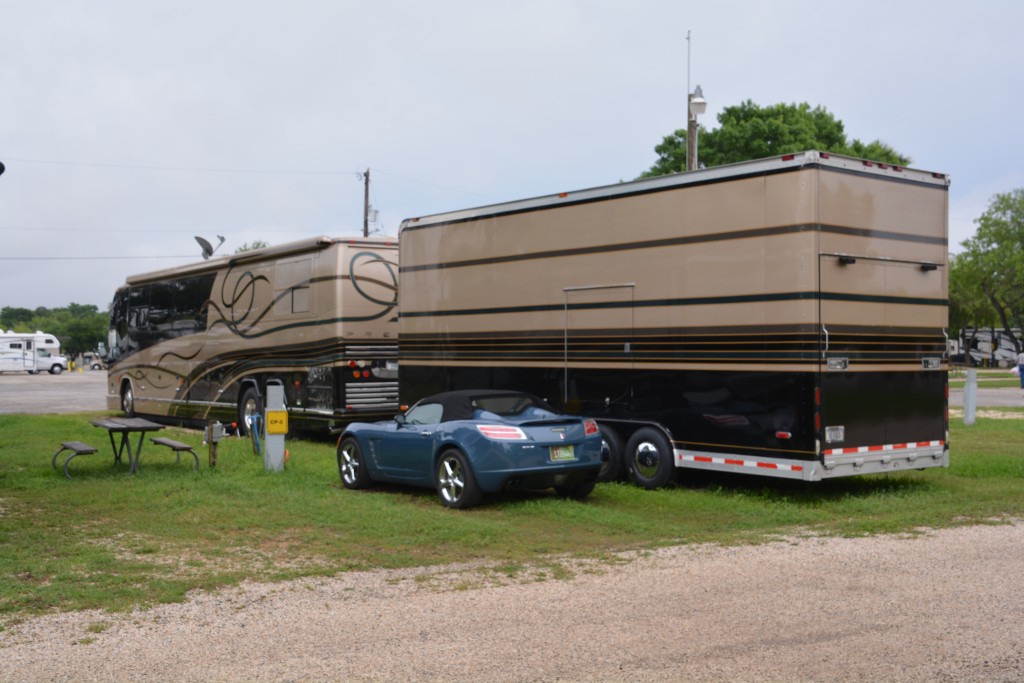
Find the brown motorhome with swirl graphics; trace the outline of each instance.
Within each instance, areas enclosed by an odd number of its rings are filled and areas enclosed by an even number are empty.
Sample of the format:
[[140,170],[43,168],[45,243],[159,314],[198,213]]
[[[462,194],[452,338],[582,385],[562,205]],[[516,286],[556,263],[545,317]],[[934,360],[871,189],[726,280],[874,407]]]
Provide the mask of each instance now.
[[117,292],[111,306],[107,407],[126,413],[197,422],[216,418],[236,422],[244,429],[247,417],[262,412],[268,384],[282,385],[291,423],[316,428],[392,417],[398,406],[397,369],[397,246],[394,240],[318,237],[131,277]]
[[400,229],[400,377],[403,403],[443,390],[470,388],[518,389],[539,395],[566,412],[597,418],[606,440],[605,480],[625,470],[638,484],[652,489],[668,482],[677,467],[815,480],[839,476],[948,466],[947,249],[948,176],[817,152],[802,153],[406,220]]

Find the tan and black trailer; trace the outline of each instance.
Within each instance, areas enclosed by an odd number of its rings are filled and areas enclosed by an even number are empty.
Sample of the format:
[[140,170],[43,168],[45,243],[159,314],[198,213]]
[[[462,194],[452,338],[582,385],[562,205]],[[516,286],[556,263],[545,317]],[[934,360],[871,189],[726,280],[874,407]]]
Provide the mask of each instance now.
[[130,277],[114,296],[110,317],[107,402],[109,409],[188,421],[202,421],[217,418],[244,426],[247,417],[262,412],[268,385],[282,385],[291,421],[298,426],[323,427],[392,417],[398,406],[397,367],[397,245],[395,241],[318,237]]
[[817,152],[803,153],[406,220],[400,231],[400,384],[403,403],[440,390],[490,387],[531,391],[569,412],[597,417],[610,455],[604,477],[613,479],[624,466],[639,485],[656,488],[670,480],[674,466],[814,480],[846,475],[948,466],[947,297],[947,176]]

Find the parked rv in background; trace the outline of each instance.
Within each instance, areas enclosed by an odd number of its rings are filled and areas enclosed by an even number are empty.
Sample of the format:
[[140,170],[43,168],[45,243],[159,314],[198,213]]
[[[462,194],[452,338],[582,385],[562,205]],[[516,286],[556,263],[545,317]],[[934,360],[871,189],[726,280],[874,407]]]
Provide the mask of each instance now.
[[963,328],[959,336],[957,354],[953,357],[955,362],[977,366],[987,366],[1005,368],[1015,365],[1019,351],[1014,339],[1021,340],[1021,330],[1017,329],[1012,330],[1013,337],[1006,330],[995,328]]
[[59,354],[59,343],[55,337],[41,332],[31,333],[17,333],[9,331],[0,334],[0,372],[26,372],[33,374],[44,371],[54,374],[59,374],[68,369],[68,360]]
[[597,418],[605,439],[607,480],[625,468],[637,484],[651,489],[668,483],[676,467],[814,480],[840,476],[948,466],[947,250],[948,176],[811,151],[744,163],[406,220],[400,231],[400,387],[403,404],[442,391],[469,388],[515,389],[535,393],[565,412]]

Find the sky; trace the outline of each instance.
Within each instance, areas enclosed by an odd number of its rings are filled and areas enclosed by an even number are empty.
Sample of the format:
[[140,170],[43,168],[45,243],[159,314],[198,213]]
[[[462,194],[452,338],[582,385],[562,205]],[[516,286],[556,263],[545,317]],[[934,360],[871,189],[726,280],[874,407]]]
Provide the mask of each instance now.
[[699,122],[714,129],[721,109],[749,99],[760,105],[803,102],[824,107],[844,123],[849,138],[881,140],[912,159],[911,167],[950,174],[950,251],[958,251],[994,194],[1024,187],[1024,138],[1019,129],[1024,103],[1024,2],[1013,0],[760,1],[614,0],[381,0],[353,2],[346,0],[0,0],[0,158],[7,170],[0,178],[0,307],[53,308],[75,303],[107,308],[115,290],[130,275],[199,261],[199,235],[228,253],[255,241],[277,244],[319,235],[361,236],[364,204],[362,173],[369,169],[375,234],[395,236],[404,218],[632,180],[656,161],[655,144],[686,123],[686,93],[700,84],[709,107]]

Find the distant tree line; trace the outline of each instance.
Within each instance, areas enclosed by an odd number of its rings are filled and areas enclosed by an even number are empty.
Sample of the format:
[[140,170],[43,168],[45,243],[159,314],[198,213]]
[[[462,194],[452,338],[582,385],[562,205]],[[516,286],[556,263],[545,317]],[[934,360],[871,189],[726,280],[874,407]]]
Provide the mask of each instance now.
[[63,353],[72,356],[88,351],[95,351],[99,343],[107,339],[108,313],[99,311],[96,306],[71,303],[67,307],[50,309],[43,307],[32,309],[16,307],[8,307],[0,308],[0,327],[3,331],[28,332],[42,331],[56,336],[61,344]]

